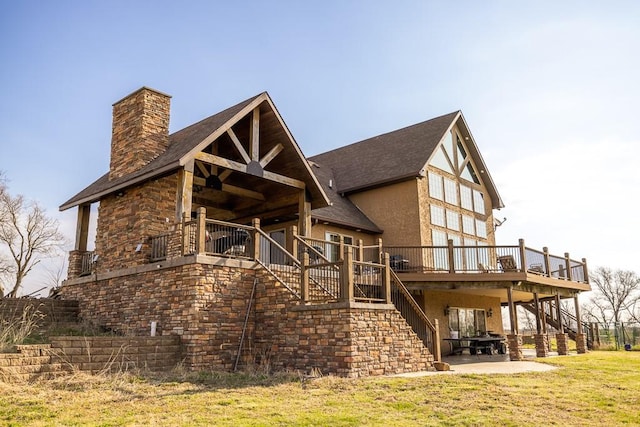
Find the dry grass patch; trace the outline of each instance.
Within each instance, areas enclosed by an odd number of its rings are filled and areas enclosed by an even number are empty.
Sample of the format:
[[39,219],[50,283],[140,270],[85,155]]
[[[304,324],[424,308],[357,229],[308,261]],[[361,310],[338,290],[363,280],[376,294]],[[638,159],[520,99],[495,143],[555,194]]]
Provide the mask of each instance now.
[[78,375],[53,381],[23,385],[0,384],[0,424],[13,425],[212,425],[245,426],[294,425],[309,426],[325,425],[340,426],[383,425],[405,426],[424,425],[607,425],[640,425],[640,352],[594,352],[587,355],[550,358],[544,361],[563,368],[551,372],[508,375],[431,375],[420,378],[383,378],[349,379],[327,377],[305,381],[296,375],[227,374],[223,373],[176,373],[161,376],[124,374],[109,376]]

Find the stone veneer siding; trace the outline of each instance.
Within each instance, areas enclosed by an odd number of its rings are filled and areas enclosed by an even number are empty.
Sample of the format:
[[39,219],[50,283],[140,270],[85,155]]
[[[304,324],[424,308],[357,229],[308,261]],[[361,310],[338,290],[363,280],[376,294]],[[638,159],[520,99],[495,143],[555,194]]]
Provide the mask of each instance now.
[[148,88],[144,87],[113,104],[113,118],[110,169],[110,179],[118,178],[140,169],[167,149],[170,112],[170,96]]
[[[80,300],[82,318],[129,335],[148,335],[151,321],[158,321],[158,333],[165,335],[180,335],[185,366],[191,369],[231,370],[234,366],[242,334],[253,284],[257,280],[256,295],[249,314],[241,362],[265,364],[277,369],[319,370],[324,373],[348,376],[362,376],[417,371],[432,368],[433,358],[394,307],[356,304],[315,307],[298,305],[298,300],[264,270],[249,261],[242,262],[211,257],[186,257],[165,262],[159,268],[154,264],[128,270],[133,274],[118,275],[114,272],[102,279],[84,278],[67,281],[62,288],[64,298]],[[214,265],[206,262],[228,264],[233,265]]]
[[[99,257],[95,268],[101,273],[148,263],[151,255],[150,238],[174,230],[176,224],[175,211],[176,201],[177,175],[173,174],[125,190],[122,195],[113,194],[104,198],[100,201],[97,227],[95,252]],[[142,244],[141,252],[136,252],[137,244]]]
[[45,330],[55,325],[78,322],[79,306],[77,301],[64,300],[45,298],[18,298],[16,299],[6,298],[0,300],[0,319],[10,322],[22,320],[24,310],[31,309],[32,313],[36,313],[36,322],[39,330]]

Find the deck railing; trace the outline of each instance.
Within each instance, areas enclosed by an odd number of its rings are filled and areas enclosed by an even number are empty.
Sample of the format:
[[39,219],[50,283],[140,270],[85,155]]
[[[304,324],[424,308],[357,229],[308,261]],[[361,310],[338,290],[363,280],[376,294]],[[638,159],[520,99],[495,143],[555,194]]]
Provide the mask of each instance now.
[[383,245],[382,250],[390,254],[391,267],[395,271],[401,273],[431,273],[435,272],[456,273],[527,272],[555,278],[577,282],[588,283],[588,272],[585,258],[581,261],[571,259],[567,252],[563,256],[551,255],[546,247],[541,251],[524,246],[524,242],[521,238],[518,245],[496,246],[456,246],[451,239],[447,246],[393,246]]
[[167,254],[169,238],[171,235],[171,233],[165,233],[160,235],[151,237],[150,242],[151,250],[150,261],[153,262],[164,260],[167,258]]

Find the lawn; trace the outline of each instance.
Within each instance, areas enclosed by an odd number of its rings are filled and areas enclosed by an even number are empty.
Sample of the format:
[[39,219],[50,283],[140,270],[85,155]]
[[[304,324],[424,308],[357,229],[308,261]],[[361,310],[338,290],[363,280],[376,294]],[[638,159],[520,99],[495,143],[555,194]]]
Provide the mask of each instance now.
[[430,375],[418,378],[382,378],[348,379],[329,377],[303,381],[296,375],[263,376],[259,375],[206,373],[187,374],[178,372],[163,376],[123,374],[108,376],[77,375],[46,382],[27,384],[0,384],[0,425],[82,425],[109,426],[132,425],[169,425],[274,426],[291,425],[314,426],[335,426],[496,425],[640,425],[640,352],[593,352],[585,355],[548,358],[543,361],[561,368],[550,372],[507,375]]

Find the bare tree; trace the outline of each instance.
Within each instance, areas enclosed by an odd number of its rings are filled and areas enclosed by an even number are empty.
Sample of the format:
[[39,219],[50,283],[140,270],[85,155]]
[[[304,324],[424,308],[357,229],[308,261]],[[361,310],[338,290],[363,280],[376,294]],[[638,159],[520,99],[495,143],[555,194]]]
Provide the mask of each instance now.
[[604,323],[618,322],[622,320],[622,315],[630,310],[637,303],[640,298],[640,278],[635,272],[622,270],[618,270],[614,271],[606,267],[601,267],[590,273],[590,282],[594,287],[594,294],[590,300],[592,307],[590,314]]
[[9,256],[2,265],[5,281],[4,286],[0,282],[0,294],[4,294],[6,285],[9,290],[6,297],[17,297],[19,291],[27,274],[43,259],[57,254],[64,243],[64,236],[60,233],[58,221],[47,216],[44,210],[35,202],[27,202],[22,195],[13,196],[9,193],[3,180],[0,192],[0,249],[5,249]]

